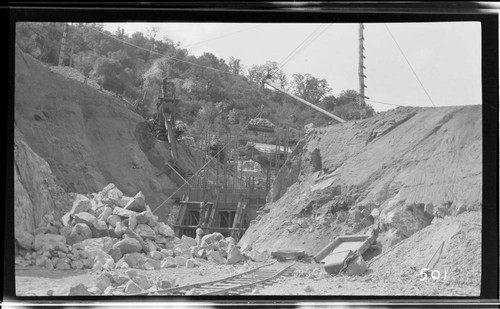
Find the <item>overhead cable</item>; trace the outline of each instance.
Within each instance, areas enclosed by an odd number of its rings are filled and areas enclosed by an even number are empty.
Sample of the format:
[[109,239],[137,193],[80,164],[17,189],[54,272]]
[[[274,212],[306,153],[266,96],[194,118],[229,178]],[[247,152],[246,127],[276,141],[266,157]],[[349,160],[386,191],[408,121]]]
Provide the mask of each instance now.
[[405,60],[409,66],[415,77],[424,91],[430,101],[435,108],[436,106],[433,101],[423,84],[412,66],[404,53],[402,49],[398,43],[387,25],[388,24],[384,24],[388,32],[398,48]]

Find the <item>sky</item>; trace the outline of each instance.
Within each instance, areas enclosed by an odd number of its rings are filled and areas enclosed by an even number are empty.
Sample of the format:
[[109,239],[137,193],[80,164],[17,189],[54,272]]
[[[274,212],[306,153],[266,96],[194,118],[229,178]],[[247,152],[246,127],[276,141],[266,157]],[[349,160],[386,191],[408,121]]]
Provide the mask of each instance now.
[[[481,83],[481,24],[476,22],[444,22],[440,23],[366,23],[364,33],[366,89],[364,94],[372,100],[367,102],[377,111],[384,111],[396,107],[373,102],[375,101],[406,106],[432,107],[482,104]],[[104,23],[104,29],[113,32],[120,26],[130,35],[138,31],[145,33],[149,27],[156,26],[160,29],[156,39],[167,37],[196,56],[209,52],[229,62],[231,56],[239,59],[246,68],[272,61],[280,63],[317,29],[319,35],[295,55],[282,69],[290,80],[294,73],[309,74],[315,77],[326,80],[332,89],[331,94],[338,95],[342,90],[353,89],[359,91],[358,70],[359,43],[358,36],[359,24],[349,23],[337,24],[289,23],[270,23],[266,24],[250,23]]]

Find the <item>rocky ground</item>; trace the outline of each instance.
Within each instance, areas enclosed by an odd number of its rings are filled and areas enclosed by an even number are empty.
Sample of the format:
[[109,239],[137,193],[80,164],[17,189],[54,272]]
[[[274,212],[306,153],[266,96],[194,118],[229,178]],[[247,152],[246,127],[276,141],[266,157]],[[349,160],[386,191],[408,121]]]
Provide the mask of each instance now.
[[[276,295],[379,295],[476,296],[480,292],[480,258],[476,258],[481,247],[481,214],[477,212],[467,212],[456,217],[449,216],[428,226],[383,254],[366,256],[368,269],[360,276],[334,275],[327,274],[322,265],[308,259],[296,261],[291,275],[279,278],[273,285],[260,286],[243,294]],[[117,262],[101,263],[110,257],[103,252],[97,253],[97,247],[110,253],[118,246],[108,237],[87,239],[70,247],[72,251],[83,247],[89,252],[81,270],[72,262],[69,267],[64,267],[62,262],[55,262],[53,266],[47,266],[47,261],[62,258],[34,259],[37,265],[28,265],[25,259],[17,258],[16,283],[17,295],[31,296],[60,295],[127,295],[178,286],[215,280],[240,273],[274,260],[265,252],[260,254],[254,250],[242,252],[238,259],[212,258],[207,255],[193,259],[193,255],[182,251],[186,247],[183,241],[190,242],[195,240],[186,238],[174,240],[174,250],[153,251],[148,254],[142,253],[125,254],[123,258],[115,258]],[[439,279],[429,277],[424,280],[419,274],[421,269],[425,268],[442,242],[444,242],[443,251],[432,270],[440,270]],[[214,236],[205,237],[204,247],[212,247],[227,257],[227,253],[222,251],[218,242],[208,245],[206,240]],[[282,261],[272,266],[281,268],[295,261]],[[31,252],[32,257],[44,249]],[[167,255],[177,256],[173,258],[164,257]],[[52,253],[60,250],[48,250]],[[110,242],[106,250],[106,242]],[[157,254],[158,260],[153,259]]]
[[[39,295],[41,289],[45,290],[44,295],[128,295],[172,287],[196,282],[213,280],[251,267],[249,262],[264,262],[266,257],[250,247],[240,250],[231,236],[226,238],[220,233],[205,234],[202,229],[198,229],[196,239],[184,235],[180,238],[176,237],[170,226],[161,221],[152,213],[141,192],[132,197],[126,197],[114,184],[109,184],[99,192],[90,195],[72,194],[74,198],[72,209],[58,219],[52,214],[47,214],[43,217],[44,221],[33,231],[34,236],[29,233],[16,233],[17,248],[15,262],[20,267],[16,282],[16,288],[21,295]],[[238,267],[231,266],[240,263]],[[48,285],[54,286],[47,289]]]
[[[372,295],[469,296],[478,296],[480,292],[481,268],[481,216],[480,212],[471,212],[455,217],[448,217],[425,228],[406,240],[386,254],[374,258],[367,271],[360,276],[334,276],[326,274],[321,265],[313,263],[297,263],[296,270],[291,278],[258,291],[262,294],[271,295],[277,294],[282,295]],[[440,258],[432,270],[440,270],[440,279],[429,278],[424,280],[419,275],[421,269],[425,267],[443,240],[445,244]],[[443,277],[446,270],[446,279]]]

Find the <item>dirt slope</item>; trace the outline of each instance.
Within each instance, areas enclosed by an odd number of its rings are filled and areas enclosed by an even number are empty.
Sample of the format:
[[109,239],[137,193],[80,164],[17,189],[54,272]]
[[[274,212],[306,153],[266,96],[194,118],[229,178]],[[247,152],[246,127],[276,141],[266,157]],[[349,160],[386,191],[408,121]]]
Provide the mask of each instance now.
[[[445,281],[444,272],[446,271],[446,285],[453,285],[458,284],[467,285],[474,289],[477,294],[480,290],[481,270],[481,214],[478,210],[462,214],[456,217],[450,216],[421,230],[399,244],[386,254],[373,261],[371,267],[376,275],[381,276],[388,274],[398,278],[413,277],[425,268],[442,243],[444,243],[442,253],[432,269],[440,271],[441,275],[440,281]],[[434,258],[428,267],[432,267],[434,263]],[[396,268],[394,261],[398,261]]]
[[430,224],[436,211],[454,214],[481,208],[482,186],[482,116],[481,106],[465,106],[440,108],[399,108],[362,121],[353,121],[324,128],[310,129],[280,172],[269,195],[264,215],[248,229],[241,241],[241,245],[250,244],[260,250],[292,249],[305,250],[310,254],[314,254],[341,233],[363,233],[376,222],[373,217],[362,215],[360,211],[365,208],[368,214],[376,208],[381,212],[380,218],[384,234],[380,238],[388,247],[407,237]]
[[[143,192],[152,208],[162,202],[177,186],[178,180],[168,176],[168,171],[162,170],[165,162],[170,156],[169,147],[164,143],[158,142],[146,132],[144,119],[130,110],[118,99],[102,93],[90,86],[50,71],[50,68],[17,50],[15,60],[15,123],[34,152],[47,161],[56,177],[56,183],[69,192],[87,193],[97,192],[109,183],[113,183],[128,196],[133,196],[139,191]],[[186,171],[196,171],[200,162],[195,151],[184,145],[179,145],[179,152],[181,159],[178,163]]]

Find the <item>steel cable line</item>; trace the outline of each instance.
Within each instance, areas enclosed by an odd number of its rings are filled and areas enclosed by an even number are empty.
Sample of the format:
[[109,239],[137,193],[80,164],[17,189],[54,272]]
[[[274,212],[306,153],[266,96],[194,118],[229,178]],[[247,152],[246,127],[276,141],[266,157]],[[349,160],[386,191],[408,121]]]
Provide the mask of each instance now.
[[184,48],[188,48],[188,47],[192,48],[192,47],[200,44],[225,37],[238,33],[248,30],[256,28],[260,26],[261,25],[255,25],[257,26],[250,27],[233,32],[223,35],[200,41],[184,46]]
[[[182,185],[171,195],[166,199],[158,206],[153,210],[153,213],[162,206],[182,188],[184,187],[185,183],[187,183],[198,174],[228,146],[229,142],[228,141],[216,154],[216,155],[211,158],[195,173]],[[152,51],[146,49],[141,47],[122,40],[89,26],[89,28],[95,31],[119,41],[134,47],[154,53],[158,55],[163,56],[162,54]],[[228,72],[200,65],[187,61],[186,61],[172,57],[164,56],[170,59],[173,59],[178,61],[187,63],[201,67],[218,71],[229,74],[238,76],[238,75]],[[238,133],[240,134],[243,132],[244,128]]]
[[321,30],[308,42],[300,47],[292,56],[281,65],[279,69],[281,69],[285,67],[286,65],[287,64],[301,52],[304,50],[311,44],[320,36],[330,27],[330,25],[326,25],[326,27],[325,27]]
[[[166,203],[169,199],[173,197],[181,188],[185,186],[185,184],[189,184],[189,181],[192,179],[202,171],[212,160],[216,159],[223,150],[229,145],[229,141],[211,158],[195,173],[184,183],[176,190],[166,199],[158,206],[153,210],[153,213]],[[237,135],[239,135],[245,130],[246,126],[241,129]],[[258,118],[263,112],[263,110],[262,109],[256,118]],[[217,164],[219,164],[218,161]]]
[[436,107],[433,101],[423,84],[415,71],[407,58],[404,53],[402,49],[398,43],[387,25],[387,24],[384,23],[385,27],[393,40],[404,58],[419,83],[430,101],[434,107]]
[[395,106],[401,107],[405,107],[405,105],[401,105],[392,103],[389,103],[378,101],[373,100],[369,99],[364,99],[367,101],[380,104]]
[[171,59],[190,64],[196,66],[216,71],[236,76],[240,76],[238,75],[230,72],[217,69],[212,67],[204,66],[199,64],[169,56],[138,46],[120,39],[114,36],[94,28],[90,26],[87,27],[97,32],[109,37],[126,44],[149,52],[166,58],[169,60]]
[[[293,53],[300,48],[302,49],[311,43],[325,31],[330,25],[325,26],[324,23],[318,27],[297,47],[287,56],[284,60],[288,58],[282,66],[291,59],[290,56],[294,57]],[[172,194],[153,210],[153,213],[162,206],[180,190],[187,183],[209,164],[213,160],[229,145],[229,141],[210,159],[195,173],[182,185]],[[238,133],[238,135],[242,133],[244,128]],[[325,27],[322,30],[318,31],[321,27]],[[262,112],[258,114],[260,115],[262,113]]]
[[[186,183],[187,183],[202,171],[212,160],[216,159],[219,154],[229,145],[229,141],[215,154],[216,155],[209,159],[202,167],[187,180],[186,180],[184,184],[183,184],[158,206],[153,210],[153,213],[166,203],[169,199],[173,197],[180,189],[184,187]],[[239,133],[238,135],[242,133],[245,128],[243,128]],[[218,161],[217,164],[219,164]]]
[[323,26],[324,26],[324,24],[320,24],[315,30],[309,34],[309,36],[305,38],[302,42],[279,63],[278,68],[280,70],[284,63],[288,62],[288,59],[300,48],[309,41],[316,32]]

